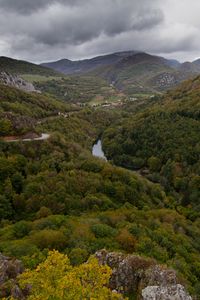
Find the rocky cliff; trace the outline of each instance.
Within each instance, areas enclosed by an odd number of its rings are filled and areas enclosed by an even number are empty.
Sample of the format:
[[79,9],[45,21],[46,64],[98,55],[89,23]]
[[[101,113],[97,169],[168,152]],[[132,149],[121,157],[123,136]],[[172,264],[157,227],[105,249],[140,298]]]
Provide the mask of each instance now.
[[192,298],[186,291],[184,287],[180,282],[177,276],[175,271],[162,266],[157,264],[154,260],[144,258],[140,256],[132,255],[125,255],[121,253],[112,252],[108,252],[105,250],[97,251],[95,255],[101,264],[106,264],[112,268],[113,272],[110,281],[110,288],[119,292],[123,293],[137,296],[137,300],[192,300]]
[[0,72],[0,80],[3,84],[15,87],[27,92],[41,92],[37,90],[36,90],[33,84],[24,80],[20,77],[17,75],[10,74],[6,72]]
[[[105,250],[97,251],[95,255],[100,264],[107,264],[113,271],[110,281],[110,288],[123,294],[134,295],[137,300],[192,300],[192,298],[186,291],[183,285],[180,283],[175,271],[159,265],[153,260],[134,255],[125,255],[121,253],[112,252],[108,252]],[[21,274],[24,270],[22,263],[18,260],[9,258],[0,254],[0,298],[12,296],[16,299],[25,300],[30,288],[28,287],[22,291],[17,284],[17,275]]]

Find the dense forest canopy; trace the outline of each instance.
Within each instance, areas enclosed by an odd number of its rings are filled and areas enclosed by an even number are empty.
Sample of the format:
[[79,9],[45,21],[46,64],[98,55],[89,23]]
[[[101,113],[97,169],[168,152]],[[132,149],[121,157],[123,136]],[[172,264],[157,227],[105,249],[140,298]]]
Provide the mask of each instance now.
[[195,78],[195,79],[185,83],[177,89],[168,93],[157,101],[152,101],[152,105],[147,108],[140,113],[134,114],[120,122],[115,126],[111,126],[104,132],[103,139],[104,150],[109,158],[113,159],[114,163],[134,170],[144,170],[148,175],[147,177],[154,182],[160,183],[170,195],[176,199],[176,203],[188,208],[194,208],[194,214],[200,211],[199,195],[200,189],[200,102],[199,96],[200,86],[200,77]]
[[[46,260],[48,250],[56,249],[69,256],[72,266],[79,266],[88,259],[91,254],[102,248],[129,253],[135,253],[152,258],[177,270],[179,276],[192,294],[200,295],[200,213],[199,209],[200,183],[200,132],[199,107],[200,78],[195,78],[163,96],[152,98],[141,105],[129,104],[119,109],[105,109],[81,108],[73,104],[42,95],[25,93],[10,87],[0,86],[0,217],[1,221],[0,236],[0,252],[6,255],[20,258],[28,269],[33,269]],[[27,132],[34,132],[38,134],[49,133],[51,137],[44,141],[37,141],[9,143],[4,140],[5,136],[15,135],[20,136]],[[93,143],[102,135],[103,147],[110,163],[92,156],[91,151]],[[33,280],[34,271],[31,275]]]

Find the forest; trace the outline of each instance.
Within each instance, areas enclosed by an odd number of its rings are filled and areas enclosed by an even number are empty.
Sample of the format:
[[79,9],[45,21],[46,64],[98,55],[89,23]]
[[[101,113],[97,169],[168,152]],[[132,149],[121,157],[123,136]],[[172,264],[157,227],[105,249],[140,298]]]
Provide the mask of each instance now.
[[[61,254],[57,254],[58,264],[64,259],[68,260],[70,278],[76,282],[77,278],[71,275],[82,270],[84,263],[96,250],[104,249],[126,253],[134,253],[151,258],[164,265],[174,268],[192,295],[200,295],[200,209],[199,199],[200,193],[200,98],[200,78],[195,78],[163,96],[157,96],[142,106],[128,104],[120,109],[105,109],[81,108],[72,103],[56,100],[51,95],[27,94],[13,88],[1,86],[0,93],[0,133],[0,252],[8,256],[19,258],[28,270],[21,280],[22,284],[34,276],[36,267],[41,265],[41,276],[46,276],[48,259],[53,253],[48,250],[57,250]],[[21,136],[25,133],[33,131],[39,133],[50,133],[50,138],[45,141],[36,141],[11,143],[5,142],[4,137],[12,135]],[[109,161],[107,162],[91,155],[92,144],[102,136],[103,148]],[[122,299],[104,289],[104,299]],[[37,281],[35,281],[35,289],[29,299],[34,299],[34,292],[37,293]],[[5,296],[9,296],[9,287],[5,285]],[[108,280],[110,272],[108,268],[104,280]],[[103,286],[101,281],[96,292]],[[43,299],[50,299],[43,295]]]

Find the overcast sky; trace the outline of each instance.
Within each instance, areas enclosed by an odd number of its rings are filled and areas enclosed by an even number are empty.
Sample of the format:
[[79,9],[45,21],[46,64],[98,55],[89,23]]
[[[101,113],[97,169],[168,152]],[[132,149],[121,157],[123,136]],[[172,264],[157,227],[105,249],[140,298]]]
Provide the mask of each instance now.
[[126,50],[139,50],[162,56],[169,58],[175,58],[181,61],[188,60],[192,60],[200,57],[200,0],[0,0],[0,55],[8,56],[21,59],[37,62],[56,60],[61,58],[78,59],[86,58],[108,53]]

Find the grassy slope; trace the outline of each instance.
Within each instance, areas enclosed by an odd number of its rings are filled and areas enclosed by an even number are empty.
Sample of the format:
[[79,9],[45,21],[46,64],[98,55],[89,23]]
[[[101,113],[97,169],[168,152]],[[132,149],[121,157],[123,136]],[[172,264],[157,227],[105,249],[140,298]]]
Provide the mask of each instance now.
[[60,99],[74,103],[80,102],[85,103],[91,102],[92,103],[101,103],[107,101],[111,101],[121,99],[121,97],[116,89],[110,86],[106,81],[102,79],[97,77],[81,76],[69,76],[61,79],[57,79],[45,81],[35,82],[35,86],[41,90],[41,91],[54,96]]
[[7,73],[16,74],[34,74],[46,76],[57,76],[60,74],[52,70],[47,68],[31,63],[25,61],[17,60],[10,58],[4,57],[0,57],[0,71],[9,72]]

